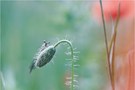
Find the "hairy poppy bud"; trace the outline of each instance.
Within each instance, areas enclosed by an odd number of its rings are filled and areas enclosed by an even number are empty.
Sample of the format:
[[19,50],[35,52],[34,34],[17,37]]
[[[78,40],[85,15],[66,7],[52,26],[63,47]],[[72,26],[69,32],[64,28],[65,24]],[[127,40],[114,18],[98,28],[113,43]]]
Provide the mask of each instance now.
[[48,47],[46,42],[44,42],[44,43],[37,54],[32,63],[30,67],[30,74],[31,72],[34,68],[38,68],[43,66],[47,64],[53,57],[56,51],[55,47],[53,45],[49,46]]

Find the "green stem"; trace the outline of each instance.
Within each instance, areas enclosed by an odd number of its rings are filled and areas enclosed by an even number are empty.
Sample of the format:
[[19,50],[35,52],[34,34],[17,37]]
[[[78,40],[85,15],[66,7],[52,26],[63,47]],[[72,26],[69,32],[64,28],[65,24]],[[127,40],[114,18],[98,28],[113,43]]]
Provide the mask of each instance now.
[[71,90],[75,89],[74,88],[74,64],[73,55],[74,57],[73,52],[73,48],[72,43],[68,40],[61,40],[57,42],[54,46],[55,49],[59,44],[63,43],[67,43],[70,47],[71,51],[72,63],[72,67],[71,65],[72,70],[72,74],[71,78],[72,76],[71,85]]

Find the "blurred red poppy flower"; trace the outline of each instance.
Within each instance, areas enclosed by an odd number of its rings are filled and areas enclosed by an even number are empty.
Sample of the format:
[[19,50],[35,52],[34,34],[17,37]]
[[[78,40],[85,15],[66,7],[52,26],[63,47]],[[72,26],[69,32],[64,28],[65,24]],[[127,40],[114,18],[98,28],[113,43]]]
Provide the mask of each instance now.
[[[105,19],[106,21],[110,21],[111,17],[113,20],[116,20],[118,13],[118,5],[120,1],[120,18],[128,18],[126,17],[130,18],[128,17],[133,17],[135,9],[134,8],[134,3],[135,1],[133,0],[102,0],[103,7]],[[95,17],[99,20],[101,20],[101,11],[99,2],[97,2],[93,5],[92,9],[94,17]]]
[[[118,6],[120,2],[120,20],[118,26],[119,26],[118,28],[116,44],[115,51],[115,64],[114,68],[115,76],[114,74],[115,84],[115,90],[135,90],[135,43],[135,31],[134,26],[135,26],[134,22],[135,12],[135,0],[102,0],[103,7],[103,11],[106,22],[107,22],[111,21],[111,17],[114,22],[117,18],[118,14]],[[100,4],[99,2],[95,2],[97,3],[93,4],[92,11],[93,9],[93,14],[97,21],[102,20]],[[111,87],[107,86],[107,90],[111,90]],[[111,33],[113,32],[109,32],[106,34]],[[110,31],[113,29],[111,28],[109,31]],[[130,48],[133,47],[132,49]],[[126,55],[127,53],[127,57]],[[122,20],[123,19],[125,20]]]

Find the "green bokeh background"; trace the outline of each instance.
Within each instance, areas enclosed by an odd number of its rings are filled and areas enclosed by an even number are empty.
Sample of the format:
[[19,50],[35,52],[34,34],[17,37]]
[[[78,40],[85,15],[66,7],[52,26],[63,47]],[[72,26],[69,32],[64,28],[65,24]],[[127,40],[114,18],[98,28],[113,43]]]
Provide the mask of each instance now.
[[64,83],[65,83],[64,79],[67,73],[68,68],[65,64],[69,61],[64,60],[69,57],[63,52],[67,51],[67,45],[60,45],[57,49],[57,51],[53,60],[54,64],[50,62],[45,66],[43,68],[34,70],[30,75],[29,72],[29,66],[31,63],[34,56],[38,49],[42,44],[44,40],[50,41],[52,45],[57,42],[59,37],[60,40],[65,38],[67,35],[67,39],[72,40],[74,48],[78,48],[75,50],[81,52],[76,56],[79,56],[79,61],[76,63],[80,65],[75,71],[75,73],[80,76],[77,79],[79,88],[76,90],[104,90],[104,86],[106,83],[106,78],[107,76],[105,62],[105,49],[103,40],[104,40],[102,25],[99,25],[92,15],[92,6],[95,1],[70,1],[58,0],[56,1],[1,1],[1,84],[2,90],[68,90]]

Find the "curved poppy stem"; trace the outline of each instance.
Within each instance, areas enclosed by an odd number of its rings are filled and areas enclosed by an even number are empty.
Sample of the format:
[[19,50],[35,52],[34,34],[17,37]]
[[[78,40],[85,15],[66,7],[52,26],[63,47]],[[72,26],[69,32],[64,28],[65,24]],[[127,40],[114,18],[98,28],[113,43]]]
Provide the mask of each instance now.
[[72,75],[71,78],[72,76],[71,83],[71,90],[75,89],[74,88],[74,64],[73,55],[74,57],[73,52],[73,48],[72,43],[68,40],[61,40],[57,42],[54,46],[55,49],[59,44],[63,43],[67,43],[70,47],[71,51],[72,65],[71,64],[72,71]]

